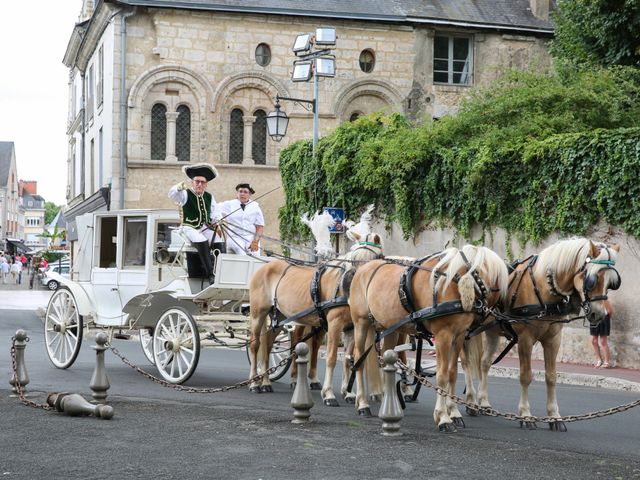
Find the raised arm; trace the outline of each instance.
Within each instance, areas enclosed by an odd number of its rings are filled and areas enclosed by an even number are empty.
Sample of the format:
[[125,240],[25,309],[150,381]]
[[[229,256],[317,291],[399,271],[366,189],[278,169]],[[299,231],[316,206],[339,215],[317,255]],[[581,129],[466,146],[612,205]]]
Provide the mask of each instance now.
[[[167,196],[176,203],[182,206],[187,202],[187,197],[186,186],[183,181],[171,187]],[[213,207],[213,201],[212,204]]]

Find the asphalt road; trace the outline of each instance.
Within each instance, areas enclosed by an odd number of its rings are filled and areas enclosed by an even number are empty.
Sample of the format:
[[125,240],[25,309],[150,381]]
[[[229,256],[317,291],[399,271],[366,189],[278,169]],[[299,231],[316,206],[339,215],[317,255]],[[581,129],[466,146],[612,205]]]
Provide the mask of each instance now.
[[[117,412],[112,420],[70,417],[25,406],[9,396],[10,361],[9,350],[11,337],[19,327],[28,329],[30,338],[25,357],[30,380],[28,387],[34,401],[42,402],[46,391],[74,391],[91,399],[89,384],[95,361],[92,338],[86,339],[76,363],[69,370],[58,370],[49,363],[44,349],[41,321],[30,311],[0,310],[0,353],[0,371],[4,380],[0,386],[0,471],[3,478],[37,479],[41,478],[126,479],[130,478],[353,479],[448,478],[482,479],[491,478],[545,479],[640,478],[640,407],[608,417],[568,424],[568,433],[551,432],[542,426],[537,430],[520,429],[517,423],[490,417],[465,417],[467,427],[454,434],[439,434],[431,417],[436,395],[430,390],[422,391],[419,402],[408,406],[402,424],[403,437],[391,438],[383,437],[379,418],[357,418],[352,406],[324,407],[317,391],[310,425],[292,425],[291,391],[286,378],[274,384],[275,394],[250,394],[246,388],[218,394],[187,394],[152,384],[108,352],[107,368],[111,381],[108,400]],[[207,387],[229,385],[243,380],[249,375],[245,352],[211,348],[203,350],[198,370],[187,385]],[[575,386],[558,386],[559,403],[563,414],[579,414],[631,402],[638,394]],[[520,386],[514,380],[493,378],[491,382],[492,405],[500,411],[516,411]],[[137,341],[116,341],[114,345],[136,364],[147,365]],[[534,383],[530,393],[534,414],[544,415],[544,384]]]

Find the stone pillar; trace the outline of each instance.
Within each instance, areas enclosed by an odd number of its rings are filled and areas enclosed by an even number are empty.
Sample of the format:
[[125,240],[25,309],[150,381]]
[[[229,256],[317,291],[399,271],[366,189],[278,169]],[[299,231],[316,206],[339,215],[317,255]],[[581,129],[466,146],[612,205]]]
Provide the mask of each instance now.
[[244,130],[243,161],[243,165],[256,165],[252,155],[252,142],[253,134],[252,136],[253,125],[256,119],[256,116],[243,116]]
[[176,152],[176,123],[179,113],[177,112],[171,112],[167,111],[166,114],[167,123],[166,134],[167,135],[166,142],[166,161],[177,161]]

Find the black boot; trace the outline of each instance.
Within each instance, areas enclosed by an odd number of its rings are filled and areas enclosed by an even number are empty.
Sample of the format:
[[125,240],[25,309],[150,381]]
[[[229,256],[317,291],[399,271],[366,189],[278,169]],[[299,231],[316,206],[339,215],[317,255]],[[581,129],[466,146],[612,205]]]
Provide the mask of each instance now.
[[192,241],[193,246],[196,248],[207,277],[210,285],[214,283],[213,267],[210,249],[208,241],[193,243]]

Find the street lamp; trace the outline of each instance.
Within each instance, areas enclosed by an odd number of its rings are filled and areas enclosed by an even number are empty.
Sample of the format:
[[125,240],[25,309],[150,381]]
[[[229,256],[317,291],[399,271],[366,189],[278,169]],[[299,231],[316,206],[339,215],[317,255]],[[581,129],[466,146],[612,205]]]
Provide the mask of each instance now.
[[314,35],[310,33],[301,34],[297,36],[292,49],[297,58],[293,65],[292,82],[308,82],[313,76],[314,86],[313,100],[308,100],[276,96],[275,110],[267,115],[267,125],[269,136],[278,143],[286,134],[289,119],[285,112],[280,111],[280,100],[287,100],[311,105],[313,114],[313,149],[312,154],[315,159],[318,136],[318,77],[335,77],[335,56],[331,55],[331,50],[335,47],[336,39],[336,32],[334,27],[317,27]]

